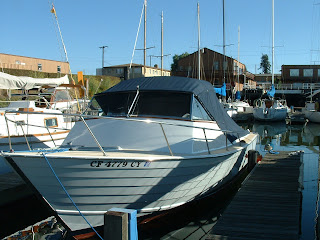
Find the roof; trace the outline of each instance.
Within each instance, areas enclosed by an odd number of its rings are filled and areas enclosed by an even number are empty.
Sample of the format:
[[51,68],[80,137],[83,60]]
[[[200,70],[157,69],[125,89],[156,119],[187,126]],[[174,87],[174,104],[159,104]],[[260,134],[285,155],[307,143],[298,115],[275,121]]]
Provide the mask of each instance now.
[[167,91],[188,92],[194,94],[204,106],[216,121],[221,129],[239,133],[240,136],[244,136],[247,132],[237,125],[227,113],[220,103],[216,95],[213,85],[207,81],[184,77],[170,76],[163,76],[159,77],[145,77],[126,80],[123,81],[109,89],[96,95],[101,95],[110,93],[119,92],[136,91],[139,85],[139,91]]
[[[117,65],[105,67],[103,68],[117,68],[130,67],[130,66],[130,64],[120,64],[122,65]],[[132,64],[131,66],[134,67],[143,67],[145,66],[141,64],[137,64],[133,63]],[[153,69],[161,70],[161,68],[154,67],[150,66],[146,66],[144,67]],[[169,70],[163,69],[163,71],[171,71]]]

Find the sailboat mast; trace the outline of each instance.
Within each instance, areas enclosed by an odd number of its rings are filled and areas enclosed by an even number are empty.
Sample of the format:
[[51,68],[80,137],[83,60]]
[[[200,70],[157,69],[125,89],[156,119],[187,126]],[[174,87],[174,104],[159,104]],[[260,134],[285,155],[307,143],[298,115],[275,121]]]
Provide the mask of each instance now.
[[146,34],[147,28],[147,0],[145,0],[144,3],[144,76],[146,73],[146,53],[147,55],[146,50],[146,36],[147,32]]
[[200,74],[201,74],[200,68],[201,64],[201,61],[200,56],[201,58],[200,54],[201,56],[200,49],[200,14],[199,1],[197,5],[198,21],[198,77],[199,81],[201,78]]
[[240,76],[240,26],[238,26],[238,68],[237,66],[238,74],[237,78],[238,82],[238,85],[237,90],[240,91],[239,74]]
[[161,76],[163,76],[163,10],[161,13]]
[[226,55],[225,48],[226,47],[225,40],[225,11],[224,0],[223,1],[223,62],[224,60],[223,65],[223,81],[225,84],[225,74],[226,62],[226,58],[225,53]]
[[274,83],[274,0],[272,0],[272,86]]

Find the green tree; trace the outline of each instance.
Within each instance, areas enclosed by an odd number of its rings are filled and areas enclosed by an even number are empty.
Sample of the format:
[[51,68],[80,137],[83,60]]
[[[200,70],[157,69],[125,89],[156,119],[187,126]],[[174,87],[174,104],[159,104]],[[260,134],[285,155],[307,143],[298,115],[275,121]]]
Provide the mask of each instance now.
[[262,73],[266,74],[270,74],[270,71],[271,65],[269,61],[268,55],[266,54],[262,54],[261,58],[260,67],[259,69],[262,69]]
[[183,58],[189,55],[189,53],[187,52],[184,53],[180,55],[177,55],[177,54],[173,56],[173,63],[171,65],[171,71],[174,72],[178,70],[178,61]]

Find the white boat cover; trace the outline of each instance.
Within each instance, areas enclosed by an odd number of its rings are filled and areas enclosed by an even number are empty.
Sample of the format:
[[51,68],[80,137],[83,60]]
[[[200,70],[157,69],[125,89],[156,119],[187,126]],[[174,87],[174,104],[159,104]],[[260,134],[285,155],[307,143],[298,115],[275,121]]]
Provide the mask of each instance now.
[[55,85],[53,86],[64,84],[69,84],[68,74],[63,77],[59,78],[35,78],[23,76],[15,76],[1,72],[0,73],[0,89],[24,89],[26,90],[39,87],[45,85]]

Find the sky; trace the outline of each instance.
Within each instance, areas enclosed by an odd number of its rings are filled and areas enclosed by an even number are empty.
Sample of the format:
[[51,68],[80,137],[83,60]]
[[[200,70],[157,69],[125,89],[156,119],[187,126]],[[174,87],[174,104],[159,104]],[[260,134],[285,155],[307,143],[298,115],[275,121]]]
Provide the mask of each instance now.
[[[1,33],[0,38],[0,53],[63,61],[66,60],[54,16],[50,11],[53,3],[55,7],[72,74],[81,71],[89,75],[96,75],[96,69],[102,67],[102,51],[101,46],[106,46],[104,56],[104,66],[110,66],[130,63],[137,33],[144,0],[16,0],[6,1],[2,0],[0,6]],[[164,60],[164,69],[170,69],[172,58],[175,54],[190,53],[197,51],[198,41],[197,2],[200,7],[200,45],[223,54],[223,0],[147,0],[147,49],[147,65],[160,64],[160,58],[151,56],[161,56],[161,11],[164,16],[164,40],[163,44]],[[320,64],[320,0],[274,0],[275,4],[275,42],[274,46],[275,58],[274,65],[275,73],[279,73],[282,65],[301,65]],[[225,0],[225,31],[226,55],[238,59],[247,66],[247,70],[252,73],[261,73],[259,68],[262,54],[268,54],[270,62],[272,58],[272,0]],[[140,28],[136,48],[143,49],[144,45],[144,26],[142,21]],[[132,62],[143,65],[143,51],[136,49]],[[240,27],[240,42],[238,35]]]

